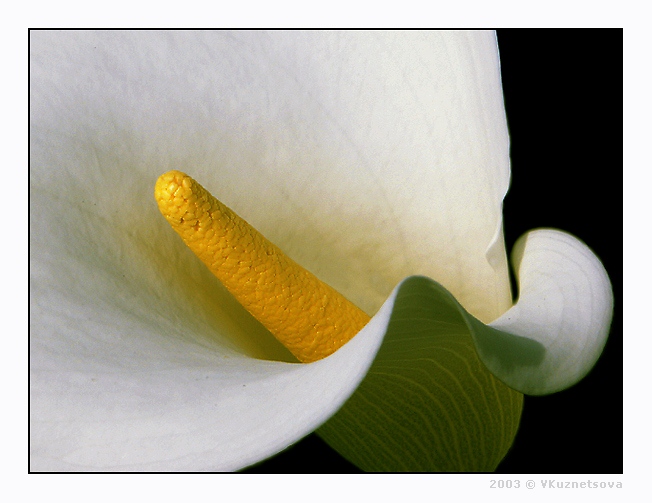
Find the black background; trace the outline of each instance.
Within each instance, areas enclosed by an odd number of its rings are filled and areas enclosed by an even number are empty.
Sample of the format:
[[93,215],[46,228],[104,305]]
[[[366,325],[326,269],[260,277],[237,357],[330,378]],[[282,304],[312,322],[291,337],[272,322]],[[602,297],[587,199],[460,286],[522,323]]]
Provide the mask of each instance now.
[[[502,473],[623,473],[622,264],[622,65],[623,43],[621,30],[497,30],[504,92],[511,143],[512,183],[504,205],[505,235],[508,251],[523,232],[538,227],[556,227],[572,233],[587,243],[603,261],[612,281],[616,302],[611,334],[604,352],[594,369],[582,382],[567,390],[547,397],[526,397],[520,429],[512,448],[497,470]],[[244,471],[264,473],[352,473],[360,472],[313,433],[280,454]]]

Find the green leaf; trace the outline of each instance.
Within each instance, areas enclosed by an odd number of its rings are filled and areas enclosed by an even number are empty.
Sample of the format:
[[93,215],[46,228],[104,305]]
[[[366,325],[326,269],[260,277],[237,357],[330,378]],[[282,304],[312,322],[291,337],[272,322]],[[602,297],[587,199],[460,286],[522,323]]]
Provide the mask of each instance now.
[[400,287],[384,341],[368,373],[357,390],[338,412],[318,430],[318,434],[343,456],[365,471],[415,472],[419,471],[474,472],[493,471],[510,448],[517,431],[522,409],[523,395],[509,388],[493,376],[479,360],[470,331],[482,332],[481,337],[497,336],[498,332],[470,316],[447,290],[429,278],[411,276]]

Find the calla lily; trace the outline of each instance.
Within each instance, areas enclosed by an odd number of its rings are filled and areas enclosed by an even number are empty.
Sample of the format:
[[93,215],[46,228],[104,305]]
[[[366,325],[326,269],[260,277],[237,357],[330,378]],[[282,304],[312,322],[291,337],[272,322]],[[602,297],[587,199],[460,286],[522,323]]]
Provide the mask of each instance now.
[[[521,393],[546,394],[571,386],[590,370],[601,352],[608,333],[613,302],[608,276],[588,246],[560,230],[536,230],[523,237],[513,253],[519,283],[519,301],[513,306],[502,229],[502,201],[509,184],[508,142],[495,35],[485,32],[59,32],[31,32],[31,468],[35,471],[87,470],[154,471],[237,470],[271,456],[327,422],[320,432],[334,447],[365,469],[493,470],[517,432]],[[366,328],[333,355],[311,364],[298,364],[216,281],[168,228],[151,196],[157,176],[171,168],[187,171],[289,255],[373,316]],[[433,342],[433,329],[455,339],[459,353]],[[493,439],[478,446],[478,461],[463,455],[474,450],[471,438]],[[506,402],[512,412],[499,415]]]

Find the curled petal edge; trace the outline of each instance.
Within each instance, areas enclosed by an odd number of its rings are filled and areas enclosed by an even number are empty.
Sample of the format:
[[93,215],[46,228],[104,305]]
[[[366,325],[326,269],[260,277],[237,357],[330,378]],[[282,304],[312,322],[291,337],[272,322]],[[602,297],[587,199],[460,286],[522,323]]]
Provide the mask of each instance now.
[[[520,286],[520,299],[508,312],[487,326],[473,317],[439,284],[425,277],[407,277],[396,288],[370,323],[340,351],[321,361],[303,366],[245,358],[215,371],[205,360],[194,366],[150,373],[141,368],[138,373],[90,372],[83,376],[78,372],[38,371],[38,364],[32,366],[32,471],[69,470],[237,470],[266,458],[305,436],[331,417],[357,389],[384,340],[398,291],[416,281],[442,301],[455,303],[474,340],[480,359],[496,377],[517,391],[534,395],[556,392],[577,382],[591,369],[606,343],[613,309],[613,297],[608,276],[599,260],[586,245],[564,232],[538,229],[525,235],[515,246],[513,258]],[[115,406],[121,428],[112,428],[104,416],[83,414],[99,401]],[[180,434],[174,425],[203,422],[203,432],[188,444],[188,435]],[[161,403],[149,411],[152,397],[162,398],[174,413],[159,416]],[[146,416],[156,413],[159,432],[150,431],[151,423],[138,412],[142,406]],[[142,390],[134,395],[135,378],[151,390],[142,397]],[[103,380],[111,385],[111,396],[98,392]],[[191,397],[162,390],[192,389]],[[130,445],[131,459],[127,460],[118,446]],[[216,394],[214,377],[227,386]],[[33,363],[40,361],[38,343],[32,355]],[[228,377],[235,368],[240,376],[250,375],[245,379]],[[75,406],[61,408],[62,402],[74,399]],[[164,442],[151,442],[160,434]],[[64,410],[74,414],[67,419]],[[238,410],[240,418],[232,420]]]
[[[516,244],[513,251],[513,261],[520,289],[519,301],[501,317],[487,325],[474,318],[442,285],[427,277],[413,276],[405,279],[396,289],[413,298],[421,297],[428,312],[413,319],[420,322],[418,332],[407,336],[413,345],[416,336],[423,341],[424,347],[418,350],[415,358],[406,360],[404,344],[399,344],[399,365],[381,347],[381,352],[391,363],[389,371],[381,366],[383,358],[376,358],[365,378],[350,400],[320,431],[325,440],[349,460],[366,469],[374,471],[400,471],[404,466],[402,452],[412,436],[391,425],[401,424],[405,409],[417,407],[413,415],[427,417],[439,400],[427,400],[438,395],[437,386],[420,385],[425,390],[418,400],[408,400],[400,392],[389,406],[388,400],[382,414],[365,421],[359,404],[370,403],[377,394],[372,385],[381,376],[381,389],[386,389],[390,378],[400,388],[405,382],[401,365],[408,369],[414,367],[418,360],[439,357],[435,354],[426,356],[429,347],[438,336],[456,332],[455,326],[465,325],[474,343],[477,355],[491,374],[509,387],[524,394],[541,395],[560,391],[578,382],[591,370],[602,352],[609,332],[613,310],[613,296],[608,276],[601,262],[585,244],[567,233],[550,229],[542,229],[528,232]],[[448,469],[445,449],[439,451],[429,446],[425,450],[430,456],[426,464],[410,466],[409,471]],[[474,438],[472,424],[458,421],[457,435],[469,432],[469,438]],[[502,458],[504,451],[498,451],[479,461],[494,463]],[[384,336],[396,344],[403,335],[390,331]],[[499,425],[509,433],[510,422]],[[449,322],[442,328],[438,326],[444,318]],[[338,430],[346,431],[346,439],[339,434]],[[457,311],[459,317],[456,323],[453,311]],[[442,442],[433,441],[435,447]]]
[[496,330],[494,335],[487,331],[472,331],[479,356],[492,373],[509,386],[525,394],[534,395],[550,394],[572,386],[582,379],[593,367],[603,350],[610,330],[614,301],[610,280],[604,266],[588,246],[570,234],[555,229],[537,229],[527,233],[518,240],[512,252],[512,260],[519,287],[519,296],[515,305],[488,326]]

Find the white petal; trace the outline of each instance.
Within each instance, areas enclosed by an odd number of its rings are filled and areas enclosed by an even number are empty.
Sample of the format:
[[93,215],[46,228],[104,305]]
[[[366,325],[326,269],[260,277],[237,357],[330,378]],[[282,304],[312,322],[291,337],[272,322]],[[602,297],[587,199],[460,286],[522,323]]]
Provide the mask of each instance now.
[[516,243],[513,252],[513,261],[519,284],[519,301],[502,316],[488,325],[494,328],[514,334],[513,338],[501,337],[499,343],[488,339],[476,340],[479,353],[484,362],[493,373],[511,387],[524,393],[534,395],[552,393],[573,385],[585,376],[594,365],[603,350],[609,331],[613,310],[613,296],[608,276],[601,262],[589,248],[575,237],[557,230],[543,229],[529,232]]
[[[74,182],[104,212],[116,205],[147,211],[146,227],[162,225],[149,203],[151,187],[159,174],[172,168],[185,170],[294,258],[370,313],[374,313],[404,276],[423,274],[443,283],[476,317],[490,322],[512,305],[501,229],[502,201],[509,182],[509,155],[496,40],[493,32],[276,31],[270,32],[32,32],[32,125],[59,143],[58,152],[76,152],[82,162],[33,163],[34,183],[58,187]],[[127,192],[114,190],[129,177]]]
[[32,424],[33,469],[234,469],[259,460],[304,435],[330,415],[357,384],[374,352],[381,329],[322,363],[303,367],[283,363],[288,354],[234,302],[170,230],[154,204],[152,189],[158,175],[174,167],[188,172],[296,259],[373,314],[405,275],[426,274],[445,284],[479,319],[493,319],[510,304],[501,228],[501,202],[508,183],[508,148],[495,38],[492,33],[392,32],[34,32],[30,33],[31,164],[30,177]]
[[92,298],[72,300],[53,292],[52,296],[42,296],[31,306],[36,312],[32,330],[42,335],[32,342],[31,381],[31,470],[36,471],[221,471],[236,470],[271,456],[316,429],[338,409],[356,388],[373,360],[387,325],[394,299],[394,294],[357,337],[332,356],[311,364],[296,364],[254,359],[235,352],[230,353],[207,340],[200,344],[188,335],[189,326],[169,326],[167,320],[153,321],[151,313],[139,311],[119,312],[120,307],[107,305],[99,317]]

